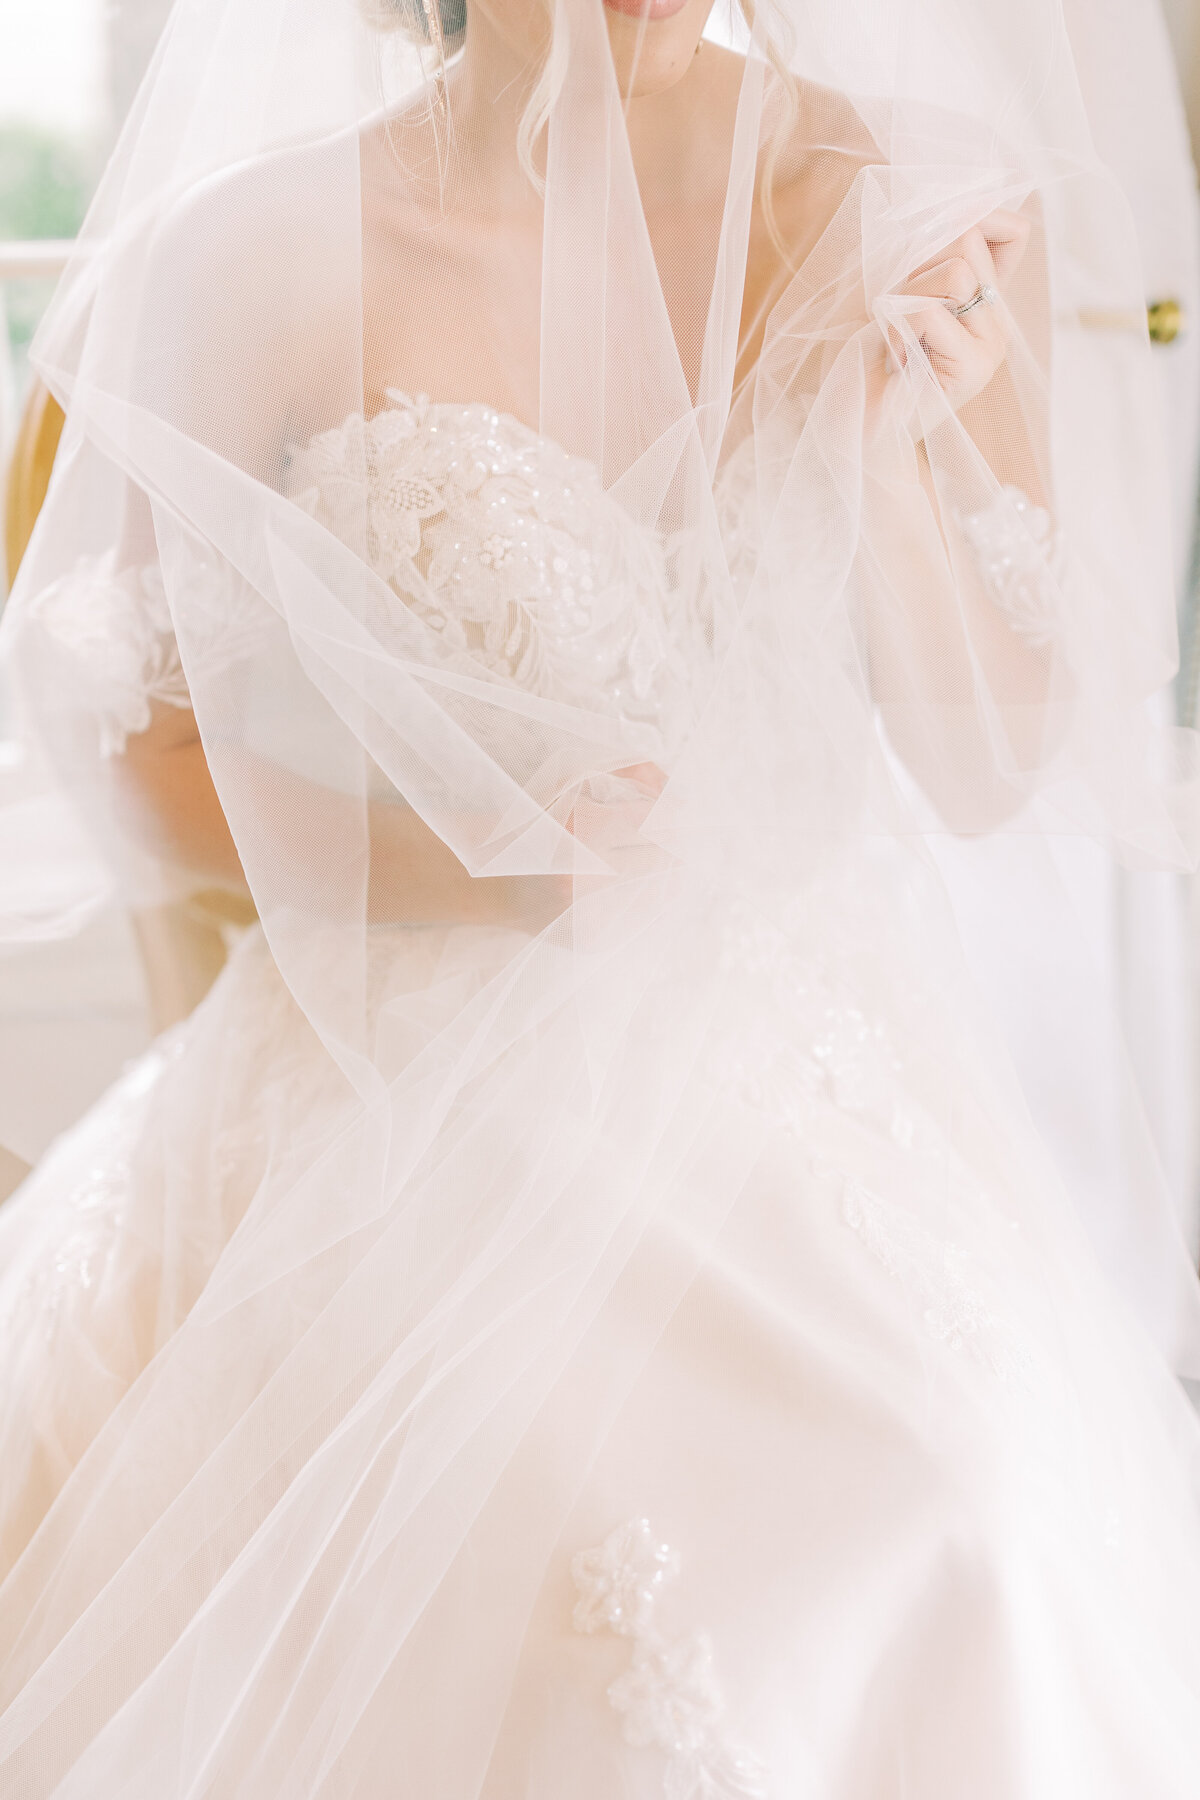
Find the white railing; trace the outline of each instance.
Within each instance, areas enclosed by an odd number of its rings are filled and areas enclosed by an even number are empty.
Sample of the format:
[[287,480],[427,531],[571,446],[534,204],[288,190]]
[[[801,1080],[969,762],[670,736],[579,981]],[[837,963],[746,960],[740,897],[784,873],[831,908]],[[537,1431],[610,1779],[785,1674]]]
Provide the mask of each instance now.
[[23,279],[54,279],[61,273],[74,247],[72,240],[20,240],[0,241],[0,281]]

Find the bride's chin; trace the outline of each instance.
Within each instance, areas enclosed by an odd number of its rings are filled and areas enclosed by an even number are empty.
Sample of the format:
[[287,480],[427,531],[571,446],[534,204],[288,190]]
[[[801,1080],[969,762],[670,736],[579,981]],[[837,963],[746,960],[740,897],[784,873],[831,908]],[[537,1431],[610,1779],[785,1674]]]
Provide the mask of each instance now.
[[626,98],[647,97],[675,86],[692,68],[713,0],[604,0],[609,37],[620,90]]

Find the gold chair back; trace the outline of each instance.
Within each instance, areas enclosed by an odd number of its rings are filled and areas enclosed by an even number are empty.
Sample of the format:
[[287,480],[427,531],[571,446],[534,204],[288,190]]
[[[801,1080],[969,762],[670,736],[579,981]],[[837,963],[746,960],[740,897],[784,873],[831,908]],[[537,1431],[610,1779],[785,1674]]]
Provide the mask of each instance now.
[[4,521],[5,564],[10,585],[23,558],[46,495],[64,424],[64,416],[57,402],[40,381],[34,380],[22,416],[8,471],[5,496]]

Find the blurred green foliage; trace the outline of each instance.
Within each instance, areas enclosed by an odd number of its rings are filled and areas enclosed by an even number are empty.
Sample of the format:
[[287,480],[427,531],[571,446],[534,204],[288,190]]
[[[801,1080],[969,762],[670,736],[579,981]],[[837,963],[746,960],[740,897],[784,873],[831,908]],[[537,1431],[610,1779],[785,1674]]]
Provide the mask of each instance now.
[[[0,239],[69,238],[78,232],[90,195],[92,183],[88,156],[69,140],[37,126],[11,122],[0,126]],[[18,386],[23,386],[25,359],[28,346],[53,289],[53,282],[31,280],[6,283],[3,299]]]
[[90,182],[85,158],[75,145],[47,131],[31,125],[11,124],[0,127],[0,238],[15,239],[73,237],[78,230],[89,198]]

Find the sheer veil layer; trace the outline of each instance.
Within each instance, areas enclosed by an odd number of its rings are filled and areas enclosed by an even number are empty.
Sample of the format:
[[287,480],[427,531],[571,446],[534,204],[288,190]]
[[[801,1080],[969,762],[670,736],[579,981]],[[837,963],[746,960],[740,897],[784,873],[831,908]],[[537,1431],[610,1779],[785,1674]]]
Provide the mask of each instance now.
[[[912,1697],[877,1637],[925,1542],[916,1471],[937,1467],[987,1518],[999,1493],[1053,1581],[1010,1584],[995,1609],[1022,1644],[1019,1735],[968,1783],[977,1796],[1185,1794],[1200,1736],[1200,1559],[1190,1487],[1197,1448],[1167,1365],[1200,1378],[1197,1294],[1149,1156],[1129,1177],[1136,1222],[1107,1268],[1050,1169],[959,961],[930,843],[946,834],[1087,834],[1139,869],[1191,866],[1200,805],[1193,734],[1162,726],[1152,702],[1177,665],[1171,557],[1132,221],[1094,151],[1058,0],[781,0],[739,16],[667,96],[622,99],[602,7],[560,0],[532,58],[512,35],[517,6],[424,9],[393,31],[350,0],[179,0],[37,348],[69,419],[50,497],[0,638],[47,787],[93,834],[120,897],[140,904],[221,886],[247,893],[259,918],[205,1005],[34,1176],[31,1193],[76,1192],[80,1252],[56,1288],[32,1198],[11,1230],[33,1391],[91,1421],[78,1444],[14,1423],[0,1493],[0,1788],[25,1795],[598,1797],[661,1791],[661,1766],[619,1765],[571,1685],[586,1636],[553,1637],[575,1600],[557,1548],[609,1540],[619,1453],[698,1542],[707,1492],[726,1494],[709,1586],[731,1690],[792,1795],[952,1794],[953,1747],[901,1756]],[[882,1508],[866,1537],[905,1545],[841,1640],[874,1645],[877,1762],[832,1649],[826,1688],[779,1621],[800,1603],[780,1530],[722,1486],[740,1468],[764,1508],[821,1461],[817,1403],[783,1370],[796,1346],[840,1383],[829,1410],[879,1445],[911,1428],[922,1449],[841,1496]],[[701,1708],[685,1755],[652,1709],[627,1738],[675,1757],[678,1796],[767,1792]],[[1123,319],[1122,454],[1105,455],[1082,415],[1081,318],[1094,307]],[[24,875],[2,921],[9,942],[68,927],[89,897]],[[1006,333],[1004,363],[979,392],[961,390],[938,323]],[[121,1167],[120,1231],[95,1250],[85,1171]],[[189,820],[164,802],[200,757],[220,805]],[[801,1755],[779,1691],[804,1686],[814,1734]],[[1111,1742],[1092,1765],[1086,1720],[1121,1695]],[[634,1669],[666,1666],[642,1611]],[[940,1638],[929,1680],[951,1682],[956,1646]],[[806,1524],[816,1545],[837,1508],[826,1493]]]

